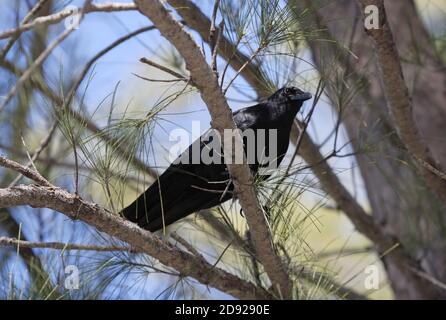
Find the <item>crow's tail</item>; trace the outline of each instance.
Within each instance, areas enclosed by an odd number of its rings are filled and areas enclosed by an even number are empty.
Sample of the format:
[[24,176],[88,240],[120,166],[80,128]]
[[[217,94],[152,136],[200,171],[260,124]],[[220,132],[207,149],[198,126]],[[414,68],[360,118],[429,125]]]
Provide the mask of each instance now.
[[128,220],[139,225],[142,228],[148,230],[152,232],[156,231],[162,228],[162,226],[160,227],[155,223],[154,223],[157,219],[157,214],[160,210],[159,199],[150,195],[153,193],[152,187],[151,187],[143,193],[131,204],[121,211],[121,215]]

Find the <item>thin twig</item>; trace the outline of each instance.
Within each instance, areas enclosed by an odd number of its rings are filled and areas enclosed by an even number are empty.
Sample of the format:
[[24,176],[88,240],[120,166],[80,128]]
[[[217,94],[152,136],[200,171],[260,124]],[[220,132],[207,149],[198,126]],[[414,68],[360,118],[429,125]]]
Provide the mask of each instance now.
[[436,175],[440,178],[446,181],[446,174],[440,170],[436,168],[426,161],[420,158],[413,156],[415,157],[417,162],[423,167],[435,175]]
[[[30,78],[35,70],[40,67],[53,50],[61,44],[76,28],[76,24],[74,24],[69,27],[58,37],[50,44],[47,47],[36,59],[19,78],[11,89],[5,97],[3,102],[0,106],[0,113],[5,108],[8,103],[14,96],[17,92],[20,87]],[[91,2],[93,0],[86,0],[82,10],[79,17],[79,23],[83,18],[86,11],[90,9],[92,5]]]
[[229,82],[227,86],[223,91],[223,95],[225,95],[227,91],[235,80],[244,70],[247,66],[251,64],[252,60],[259,54],[262,49],[262,47],[258,47],[257,49],[243,65],[239,68],[234,76]]
[[171,69],[161,65],[151,60],[144,57],[142,57],[141,59],[140,57],[140,62],[149,65],[167,73],[175,77],[180,80],[185,81],[190,81],[186,77],[175,71]]
[[116,251],[135,252],[131,247],[119,246],[109,246],[87,245],[70,243],[52,242],[33,242],[29,241],[19,240],[15,238],[4,237],[0,237],[0,246],[15,246],[25,248],[40,248],[62,250],[73,250],[94,251],[105,252]]
[[177,233],[173,233],[171,236],[175,241],[179,243],[184,247],[192,254],[202,259],[204,259],[203,255],[195,249],[192,245],[179,235]]
[[[323,82],[322,78],[320,78],[316,91],[312,106],[304,122],[300,132],[299,135],[298,139],[295,144],[295,148],[294,152],[290,161],[290,165],[293,163],[299,152],[300,146],[303,140],[303,138],[306,133],[308,126],[308,124],[311,119],[314,112],[315,108],[318,103],[320,98],[322,95],[324,90],[322,82]],[[287,175],[290,169],[290,166],[288,166],[286,171],[285,176]]]
[[11,89],[4,98],[4,101],[0,105],[0,113],[8,103],[14,96],[17,92],[20,87],[27,81],[36,69],[40,67],[45,60],[57,46],[67,38],[75,29],[73,28],[68,28],[58,37],[49,45],[47,47],[37,58],[25,72],[19,78]]
[[6,158],[2,156],[0,156],[0,166],[11,169],[15,171],[20,173],[28,178],[33,180],[39,184],[45,186],[49,187],[53,187],[53,185],[47,180],[37,172],[26,167],[12,160]]
[[[230,66],[232,61],[236,55],[237,53],[237,49],[243,37],[244,36],[240,36],[237,40],[237,41],[234,45],[234,51],[231,56],[227,58],[227,61],[222,74],[221,81],[221,85],[220,83],[221,88],[223,88],[225,76],[226,76],[226,73]],[[223,39],[223,38],[224,37],[220,38]]]
[[[26,166],[28,169],[37,160],[43,150],[47,147],[51,140],[57,127],[57,121],[55,121],[49,131],[46,137],[40,142],[39,146],[34,152],[30,160]],[[9,185],[9,187],[12,187],[16,185],[21,178],[23,174],[19,174]],[[37,169],[34,170],[37,171]]]
[[188,81],[185,79],[155,79],[149,78],[139,75],[135,73],[131,73],[135,76],[143,80],[150,82],[154,82],[169,83],[183,81]]
[[414,268],[410,267],[409,269],[420,277],[424,278],[425,279],[437,287],[443,289],[441,290],[446,290],[446,284],[443,282],[442,282],[431,275],[421,270]]
[[71,219],[78,219],[97,228],[99,232],[104,232],[130,244],[132,248],[154,257],[161,263],[177,270],[185,276],[194,278],[205,285],[214,287],[224,292],[229,292],[235,297],[241,299],[267,299],[272,297],[262,289],[258,288],[251,283],[212,265],[207,262],[166,242],[150,232],[143,229],[96,204],[86,201],[81,198],[58,187],[49,188],[40,186],[30,185],[26,186],[21,185],[13,188],[0,189],[0,207],[7,208],[22,205],[29,205],[36,208],[41,207],[47,208],[61,212]]
[[[24,32],[35,28],[36,27],[44,25],[55,24],[76,13],[81,11],[81,8],[76,9],[78,10],[66,9],[51,15],[35,18],[32,22],[21,25],[19,27],[1,32],[0,35],[0,39],[4,39],[13,36],[17,36]],[[99,12],[129,11],[136,10],[135,4],[131,3],[107,3],[97,4],[91,3],[84,12],[86,13]]]
[[134,37],[142,33],[150,31],[156,28],[153,26],[148,26],[136,30],[114,41],[109,45],[97,53],[87,62],[79,75],[76,80],[73,84],[68,94],[67,104],[69,104],[73,98],[77,90],[90,69],[96,61],[102,57],[110,51],[121,44]]
[[[150,19],[157,27],[161,34],[172,43],[184,59],[193,80],[193,85],[198,88],[212,118],[212,127],[222,134],[225,129],[236,129],[230,109],[224,96],[221,91],[218,81],[207,62],[199,47],[189,33],[185,31],[184,26],[173,17],[160,0],[135,0],[139,11]],[[253,177],[249,166],[245,164],[241,165],[228,164],[228,171],[233,180],[234,188],[246,218],[256,250],[257,256],[265,269],[272,283],[272,288],[278,297],[292,298],[292,283],[280,257],[275,253],[271,233],[253,187]],[[226,155],[232,153],[232,145],[224,142],[223,147]],[[236,144],[243,145],[240,134],[235,134]]]
[[[216,38],[216,31],[217,33],[216,25],[216,21],[217,13],[219,8],[220,0],[215,0],[215,1],[212,14],[211,23],[209,34],[209,41],[211,52],[212,60],[211,64],[211,68],[215,74],[217,72],[216,59],[217,55],[218,45],[218,41]],[[220,28],[218,37],[221,38],[220,36],[223,31]]]
[[[408,152],[418,165],[419,170],[426,183],[442,202],[443,206],[446,207],[446,179],[442,179],[445,175],[443,169],[436,163],[430,146],[423,141],[422,136],[415,120],[413,112],[413,102],[405,80],[400,57],[396,47],[393,32],[389,23],[387,23],[387,15],[385,6],[383,0],[356,0],[364,8],[370,5],[374,5],[379,9],[380,15],[380,25],[378,29],[366,29],[365,31],[373,41],[376,50],[378,61],[380,68],[380,73],[389,111],[392,113],[398,133]],[[434,173],[432,169],[436,169]]]
[[216,44],[215,40],[216,26],[216,19],[219,7],[220,1],[221,0],[215,0],[212,13],[211,20],[211,24],[209,34],[209,41],[212,51],[214,51],[215,44]]
[[[20,24],[20,26],[22,26],[28,22],[45,4],[49,0],[39,0],[35,5],[22,20]],[[11,36],[11,37],[3,48],[0,53],[0,60],[3,60],[4,58],[12,47],[20,35],[21,34],[17,33]]]
[[215,47],[212,54],[212,61],[211,68],[216,76],[217,80],[218,78],[217,61],[218,53],[218,49],[221,43],[222,35],[224,31],[224,21],[223,19],[219,25],[217,40]]

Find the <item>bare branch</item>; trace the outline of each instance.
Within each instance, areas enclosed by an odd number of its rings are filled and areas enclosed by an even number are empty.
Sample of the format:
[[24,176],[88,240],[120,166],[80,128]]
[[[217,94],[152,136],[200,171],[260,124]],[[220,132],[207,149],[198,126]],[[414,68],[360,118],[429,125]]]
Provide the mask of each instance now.
[[[36,69],[40,67],[53,50],[57,47],[76,29],[76,25],[73,25],[69,27],[58,37],[51,43],[47,47],[35,60],[19,78],[11,89],[7,94],[4,99],[4,100],[0,106],[0,113],[8,103],[17,92],[20,88],[32,75]],[[86,0],[83,7],[80,12],[79,21],[83,19],[86,11],[91,9],[91,4],[92,0]]]
[[[236,46],[222,34],[221,39],[221,43],[218,48],[218,52],[226,61],[230,61],[231,67],[235,70],[244,69],[243,76],[246,81],[255,89],[260,98],[269,96],[269,92],[268,86],[270,80],[266,79],[258,67],[251,63],[244,67],[245,62],[249,60],[249,56],[247,56],[238,50]],[[211,26],[211,21],[198,7],[195,3],[189,0],[168,0],[168,3],[175,8],[178,13],[183,19],[186,25],[198,32],[204,41],[209,41],[209,34]]]
[[11,89],[3,99],[3,101],[0,105],[0,113],[8,103],[13,97],[21,86],[28,80],[36,69],[40,67],[45,60],[57,46],[67,38],[75,29],[73,28],[68,28],[58,37],[49,45],[47,47],[23,74],[19,78]]
[[243,65],[236,71],[236,73],[229,82],[225,89],[223,90],[223,94],[225,95],[227,91],[231,86],[232,84],[240,74],[244,71],[247,66],[251,65],[251,63],[255,57],[259,54],[262,49],[262,47],[259,47],[249,58],[249,59],[245,61]]
[[15,238],[4,237],[0,237],[0,246],[12,246],[22,248],[40,248],[62,250],[75,250],[92,251],[105,252],[118,251],[133,252],[132,247],[112,246],[108,246],[88,245],[68,243],[54,242],[33,242],[29,241],[19,240]]
[[177,270],[183,275],[192,277],[205,285],[209,285],[241,299],[266,299],[270,298],[267,293],[251,284],[225,271],[215,267],[206,262],[163,241],[158,237],[130,222],[123,219],[98,205],[84,200],[77,196],[57,187],[27,186],[20,185],[12,188],[0,189],[0,208],[5,208],[23,205],[28,205],[38,208],[49,208],[60,212],[72,219],[79,219],[106,233],[130,244],[133,249],[147,254],[157,259],[163,264]]
[[212,59],[211,68],[216,75],[217,79],[218,79],[217,60],[218,53],[218,49],[221,44],[221,40],[224,32],[224,21],[223,19],[219,25],[219,32],[217,38],[216,44],[212,52]]
[[175,71],[171,69],[161,65],[155,62],[144,57],[140,59],[140,62],[156,68],[169,74],[175,77],[180,80],[185,81],[190,81],[187,78]]
[[170,236],[174,239],[174,240],[180,244],[185,248],[192,254],[202,259],[204,259],[204,257],[190,244],[186,240],[176,233],[175,233]]
[[[38,26],[53,24],[55,24],[72,15],[77,11],[72,9],[70,10],[64,10],[54,14],[42,17],[37,18],[32,22],[23,24],[16,28],[4,31],[0,33],[0,39],[4,39],[13,36],[17,36],[26,31],[34,28]],[[85,8],[85,13],[100,12],[127,11],[135,10],[136,6],[132,3],[111,3],[93,4],[93,3]],[[77,12],[81,12],[83,8],[78,8]]]
[[49,187],[53,187],[53,185],[47,180],[37,172],[26,167],[14,161],[8,159],[2,156],[0,156],[0,166],[11,169],[19,173],[28,178],[33,180],[39,184],[45,186]]
[[[308,164],[315,175],[321,183],[323,189],[337,204],[340,209],[346,214],[358,230],[360,232],[377,244],[379,252],[383,252],[392,247],[399,241],[384,234],[365,211],[342,184],[309,136],[305,133],[300,139],[297,126],[293,126],[290,140],[294,143],[297,141],[302,140],[299,153]],[[208,40],[208,34],[211,23],[209,19],[202,13],[198,7],[189,0],[169,0],[170,4],[175,7],[188,26],[199,32],[202,38]],[[223,38],[220,53],[222,57],[231,62],[231,66],[238,71],[250,58],[242,54],[229,40]],[[267,87],[264,87],[268,80],[261,80],[258,75],[262,74],[254,64],[249,63],[240,74],[256,91],[260,96],[265,95]],[[408,266],[414,266],[415,269],[422,270],[417,262],[412,259],[399,247],[388,254],[385,258],[393,260],[400,268],[402,272],[408,272]],[[420,287],[426,287],[426,280],[418,278],[413,280]],[[231,60],[232,53],[236,52],[237,59]]]
[[211,20],[211,24],[209,34],[209,42],[211,47],[211,51],[213,52],[215,47],[216,42],[215,35],[217,30],[216,27],[216,19],[220,3],[220,0],[215,0],[212,13]]
[[[409,153],[413,157],[419,168],[427,184],[439,197],[446,206],[446,180],[442,179],[442,176],[446,176],[438,165],[436,165],[428,145],[422,141],[421,136],[416,123],[413,117],[413,104],[404,78],[400,60],[395,44],[393,34],[387,19],[386,11],[383,0],[357,0],[360,5],[364,8],[369,5],[375,5],[379,8],[380,25],[378,29],[367,29],[366,32],[373,40],[377,53],[382,78],[384,85],[383,87],[387,98],[389,108],[394,118],[398,133]],[[433,168],[442,174],[440,176],[428,168]]]
[[90,69],[97,60],[116,47],[128,40],[142,33],[156,29],[152,26],[148,26],[136,30],[116,40],[106,47],[94,55],[85,65],[81,72],[72,86],[68,95],[68,104],[73,98],[77,90]]
[[[83,124],[89,131],[93,133],[107,144],[117,149],[121,155],[131,159],[132,164],[137,168],[145,172],[154,177],[156,176],[155,172],[145,163],[140,159],[134,155],[130,155],[128,149],[123,146],[114,138],[99,128],[94,122],[87,118],[69,105],[68,107],[70,115],[79,123]],[[30,81],[32,85],[46,96],[57,106],[63,106],[64,102],[52,89],[48,87],[46,83],[31,77]],[[9,62],[4,60],[5,61],[0,61],[0,65],[12,73],[19,75],[23,74],[23,71],[16,66],[11,65]]]
[[[211,50],[212,58],[211,68],[214,72],[215,73],[217,72],[217,68],[216,61],[218,48],[217,48],[219,40],[215,39],[217,30],[216,27],[216,19],[220,3],[220,0],[215,0],[215,1],[212,14],[210,31],[209,32],[209,42]],[[222,24],[218,33],[218,38],[222,39],[221,38],[221,34],[223,33]]]
[[[22,20],[20,24],[20,26],[22,26],[28,22],[48,1],[49,0],[39,0],[35,5],[29,12]],[[0,52],[0,60],[3,60],[19,36],[21,34],[17,33],[11,37],[3,48]]]
[[436,278],[429,274],[421,270],[417,269],[411,268],[411,272],[412,271],[419,276],[425,279],[437,287],[445,291],[446,291],[446,284],[442,282]]

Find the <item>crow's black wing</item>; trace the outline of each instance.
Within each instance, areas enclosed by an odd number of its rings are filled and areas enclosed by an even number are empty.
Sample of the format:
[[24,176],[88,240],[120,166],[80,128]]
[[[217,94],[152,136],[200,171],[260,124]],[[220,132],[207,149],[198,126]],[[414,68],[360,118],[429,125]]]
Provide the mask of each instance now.
[[131,221],[146,229],[153,231],[161,229],[163,225],[168,225],[190,214],[199,210],[212,207],[227,200],[232,197],[232,188],[228,188],[229,178],[227,169],[220,154],[221,159],[219,163],[203,164],[205,163],[192,163],[193,146],[198,143],[200,152],[211,142],[209,141],[201,141],[201,136],[178,157],[182,159],[189,159],[188,163],[181,161],[176,161],[170,165],[146,191],[135,201],[123,211],[123,215]]
[[[200,153],[209,146],[213,139],[202,139],[203,135],[178,157],[184,161],[174,161],[141,196],[123,211],[124,217],[146,229],[153,231],[161,229],[165,225],[172,223],[196,211],[217,205],[231,198],[233,187],[229,180],[229,174],[221,153],[215,157],[221,160],[207,164],[201,162],[192,164],[193,158],[194,145],[199,144]],[[233,114],[235,123],[239,129],[244,130],[257,127],[261,119],[265,117],[263,104],[241,109]],[[186,164],[184,159],[188,160]]]
[[238,129],[245,130],[250,128],[255,129],[261,127],[268,118],[268,110],[264,104],[257,104],[257,105],[241,109],[233,113],[233,118],[236,125]]

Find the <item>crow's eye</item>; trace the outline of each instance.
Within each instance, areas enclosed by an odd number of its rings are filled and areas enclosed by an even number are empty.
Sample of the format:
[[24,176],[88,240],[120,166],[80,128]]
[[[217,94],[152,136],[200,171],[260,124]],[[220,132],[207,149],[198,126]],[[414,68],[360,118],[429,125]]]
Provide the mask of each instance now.
[[288,95],[292,94],[293,92],[294,91],[290,88],[286,88],[284,91],[285,94]]

